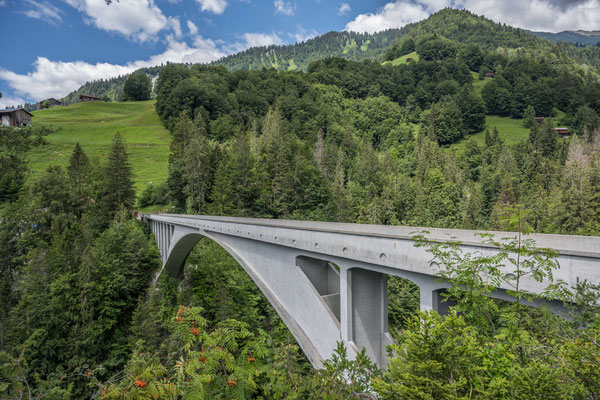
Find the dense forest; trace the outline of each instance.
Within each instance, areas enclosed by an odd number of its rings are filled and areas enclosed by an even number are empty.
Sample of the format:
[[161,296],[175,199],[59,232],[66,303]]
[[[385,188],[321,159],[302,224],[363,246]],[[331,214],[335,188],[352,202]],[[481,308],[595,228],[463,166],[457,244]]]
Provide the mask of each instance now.
[[[74,148],[67,168],[51,167],[38,179],[26,181],[26,151],[52,133],[44,128],[0,129],[0,230],[2,270],[0,325],[0,396],[4,398],[203,399],[349,399],[600,399],[600,284],[584,281],[573,289],[552,281],[556,255],[527,241],[497,244],[506,251],[504,258],[491,260],[429,243],[424,237],[415,236],[416,246],[426,246],[443,268],[443,278],[451,282],[449,315],[418,311],[418,289],[409,282],[390,278],[388,311],[395,342],[389,351],[389,369],[380,371],[364,354],[351,358],[342,343],[322,370],[313,370],[272,307],[236,261],[214,243],[201,241],[190,255],[181,282],[163,275],[152,285],[161,262],[148,227],[132,219],[133,208],[207,214],[508,231],[600,235],[600,82],[596,73],[525,32],[502,26],[477,29],[478,17],[469,15],[458,28],[449,23],[459,12],[444,10],[429,22],[446,30],[405,36],[381,53],[388,61],[415,51],[419,60],[394,66],[381,60],[356,61],[335,57],[314,61],[303,71],[278,71],[274,68],[230,71],[223,66],[166,65],[156,81],[156,111],[172,135],[168,181],[148,186],[136,200],[126,145],[117,133],[106,160],[90,161],[78,145]],[[516,279],[527,274],[551,281],[545,296],[568,300],[574,315],[568,320],[521,304],[534,295],[516,289],[512,294],[516,302],[506,303],[490,300],[491,279],[514,279],[498,275],[497,264],[504,261],[515,267]],[[483,145],[468,137],[483,130],[488,115],[518,118],[531,130],[528,138],[509,147],[497,129],[486,130]],[[532,44],[529,50],[497,51],[499,39]],[[555,130],[556,122],[570,126],[574,137],[562,140]]]

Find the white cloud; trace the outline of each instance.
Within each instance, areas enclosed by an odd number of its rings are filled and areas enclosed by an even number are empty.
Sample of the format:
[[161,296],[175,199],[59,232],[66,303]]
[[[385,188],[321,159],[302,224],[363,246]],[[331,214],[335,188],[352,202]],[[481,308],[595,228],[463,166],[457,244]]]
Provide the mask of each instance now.
[[294,15],[295,11],[295,4],[292,5],[292,3],[281,0],[275,0],[274,5],[276,13],[284,14],[289,16]]
[[408,2],[399,2],[389,3],[375,13],[360,14],[354,20],[347,23],[345,29],[351,31],[372,33],[377,31],[381,31],[386,29],[402,27],[407,24],[427,18],[430,14],[425,5]]
[[[62,13],[60,9],[50,4],[46,1],[40,1],[26,0],[24,3],[32,7],[23,11],[24,15],[31,18],[37,19],[56,25],[62,21],[61,13]],[[0,1],[0,7],[6,4],[4,1]]]
[[201,6],[201,10],[203,11],[207,11],[212,12],[216,14],[222,14],[227,6],[227,1],[225,0],[196,0]]
[[600,0],[587,0],[576,2],[562,2],[543,0],[532,0],[528,1],[518,0],[457,0],[455,6],[468,9],[479,14],[483,14],[492,20],[527,29],[556,32],[560,31],[581,29],[588,30],[597,30],[600,26]]
[[343,15],[352,10],[349,4],[347,3],[342,3],[339,8],[338,11],[338,15]]
[[283,40],[275,33],[271,34],[257,33],[246,33],[243,35],[245,42],[245,46],[246,48],[262,46],[267,46],[271,45],[276,44],[276,45],[283,44]]
[[0,0],[0,7],[5,6],[6,6],[6,0]]
[[197,27],[192,21],[188,20],[187,22],[187,26],[189,31],[191,35],[196,35],[198,31],[198,29]]
[[[25,74],[18,74],[0,67],[0,79],[6,81],[9,87],[20,97],[30,100],[35,101],[50,97],[60,98],[72,91],[77,89],[85,82],[98,79],[106,79],[117,76],[130,73],[140,68],[154,66],[167,62],[204,63],[212,61],[227,55],[223,50],[219,49],[213,41],[199,36],[195,38],[193,46],[189,46],[184,42],[178,42],[171,36],[167,36],[168,47],[165,52],[151,57],[147,60],[141,60],[122,65],[103,63],[92,64],[82,61],[65,62],[61,61],[52,61],[44,57],[38,57],[34,64],[33,72]],[[4,104],[11,104],[15,100],[9,97],[0,99]]]
[[178,18],[170,17],[168,19],[168,23],[173,32],[177,38],[181,38],[182,34],[181,26],[180,22]]
[[582,29],[587,30],[597,30],[600,26],[600,0],[432,0],[417,0],[410,2],[398,0],[388,3],[374,13],[359,14],[354,20],[347,23],[345,29],[360,32],[373,32],[391,28],[398,28],[410,23],[425,19],[431,14],[445,7],[464,8],[498,22],[526,29],[556,32],[566,30]]
[[[18,97],[10,97],[3,95],[3,96],[0,100],[0,109],[3,109],[9,107],[15,107],[19,105],[23,105],[27,102],[22,98]],[[0,2],[0,6],[2,5]]]
[[223,44],[222,48],[227,54],[231,54],[239,52],[253,47],[257,47],[275,45],[280,45],[284,44],[284,40],[280,36],[275,33],[270,34],[262,33],[245,33],[241,36],[242,40],[237,42],[229,44]]
[[290,34],[290,36],[294,37],[295,41],[298,42],[302,42],[313,38],[317,36],[318,32],[317,31],[313,29],[309,31],[309,30],[305,29],[300,25],[298,25],[297,30],[297,32],[293,34]]
[[156,39],[156,34],[163,29],[171,25],[168,18],[164,16],[161,10],[155,5],[153,0],[130,0],[114,1],[108,6],[104,1],[94,0],[65,0],[67,3],[76,8],[87,16],[86,21],[100,29],[120,33],[132,39],[142,42]]

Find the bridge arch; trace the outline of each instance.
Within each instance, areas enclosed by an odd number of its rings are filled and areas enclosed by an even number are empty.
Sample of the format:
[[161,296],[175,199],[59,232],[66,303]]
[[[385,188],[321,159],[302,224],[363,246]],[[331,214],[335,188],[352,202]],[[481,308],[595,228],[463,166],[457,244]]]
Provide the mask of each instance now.
[[[254,266],[255,262],[249,260],[237,251],[234,246],[226,240],[226,236],[219,234],[213,234],[183,227],[175,227],[171,232],[172,236],[169,241],[169,247],[164,258],[164,266],[155,278],[155,283],[163,272],[176,279],[182,279],[186,260],[195,246],[204,238],[212,241],[225,250],[242,268],[250,277],[276,311],[291,332],[306,355],[315,367],[320,368],[324,359],[322,355],[322,350],[317,347],[299,323],[280,300],[278,295],[256,270]],[[332,313],[325,302],[322,309]],[[339,321],[336,321],[338,335],[337,340],[341,339],[339,335]],[[165,243],[164,239],[157,238],[158,243]],[[170,231],[158,228],[160,232]]]
[[[143,215],[150,224],[163,258],[164,271],[175,277],[180,277],[187,255],[203,236],[219,244],[242,266],[273,306],[314,366],[321,367],[323,360],[330,358],[340,340],[356,352],[364,346],[369,356],[381,367],[386,367],[385,346],[390,340],[387,330],[387,293],[385,289],[388,275],[395,276],[411,281],[419,287],[421,308],[443,310],[438,307],[441,289],[447,288],[449,284],[438,281],[439,267],[431,263],[431,255],[423,248],[415,248],[410,236],[419,228],[409,227],[384,226],[187,215]],[[573,287],[578,280],[598,281],[600,268],[600,238],[556,235],[533,235],[539,247],[553,248],[559,252],[560,269],[553,275]],[[429,239],[441,242],[451,239],[459,240],[467,251],[477,251],[484,255],[493,254],[496,250],[483,242],[477,231],[430,229]],[[542,283],[529,279],[522,282],[523,289],[539,294],[544,288]],[[500,287],[494,292],[493,297],[503,298],[508,287]],[[515,233],[497,232],[495,238],[511,237]],[[327,266],[331,263],[338,267],[335,273]]]

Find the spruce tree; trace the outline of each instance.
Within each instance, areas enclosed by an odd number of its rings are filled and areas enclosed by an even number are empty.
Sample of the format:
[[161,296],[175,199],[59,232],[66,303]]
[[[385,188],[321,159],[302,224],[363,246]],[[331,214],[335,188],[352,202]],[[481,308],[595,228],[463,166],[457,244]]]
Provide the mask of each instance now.
[[87,157],[80,145],[77,142],[70,159],[67,169],[71,186],[73,201],[80,217],[81,214],[81,208],[85,202],[85,199],[89,186],[88,180],[90,171],[90,165]]
[[112,215],[121,208],[129,209],[133,207],[135,200],[135,194],[133,178],[133,174],[125,144],[120,134],[118,132],[115,136],[111,145],[107,163],[104,173],[104,182],[103,201],[106,211]]
[[197,213],[206,210],[206,206],[210,192],[212,171],[211,158],[211,153],[208,141],[205,136],[205,128],[201,121],[198,125],[198,130],[190,137],[184,150],[183,168],[182,175],[184,184],[183,191],[185,198],[186,210],[190,213]]
[[231,215],[234,210],[232,190],[232,182],[230,178],[229,163],[227,159],[223,157],[218,163],[214,176],[214,183],[210,195],[211,203],[208,208],[208,212],[212,215]]
[[238,215],[243,216],[249,215],[251,210],[255,208],[255,200],[257,196],[256,174],[253,153],[248,135],[244,133],[239,133],[234,140],[231,149],[230,167],[231,181],[233,188],[234,205],[237,210]]
[[185,163],[184,154],[186,146],[192,136],[198,129],[198,125],[193,122],[188,113],[184,112],[178,117],[173,129],[173,135],[170,146],[169,165],[169,174],[167,180],[167,185],[169,189],[169,196],[175,205],[183,208],[185,205],[185,196],[184,192],[185,182],[183,177],[184,173]]
[[548,157],[554,154],[558,147],[558,143],[557,134],[554,128],[552,120],[548,118],[544,122],[541,130],[538,135],[537,140],[537,149],[541,151],[542,155]]
[[526,128],[532,128],[536,122],[535,119],[535,110],[530,104],[525,110],[523,114],[523,126]]

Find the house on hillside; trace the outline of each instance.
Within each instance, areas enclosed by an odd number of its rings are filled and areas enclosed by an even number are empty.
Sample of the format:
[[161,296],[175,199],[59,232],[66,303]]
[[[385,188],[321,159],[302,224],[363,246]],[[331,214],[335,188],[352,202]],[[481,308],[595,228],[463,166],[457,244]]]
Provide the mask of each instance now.
[[542,123],[544,121],[545,117],[535,117],[535,121],[538,123]]
[[62,102],[54,98],[50,98],[43,100],[38,103],[40,108],[48,108],[62,105]]
[[95,101],[99,101],[102,100],[98,97],[93,96],[89,95],[80,95],[80,99],[82,102]]
[[494,78],[494,72],[487,72],[484,74],[484,78],[488,78],[489,79]]
[[14,108],[12,109],[6,109],[0,110],[0,126],[11,127],[31,126],[31,120],[32,114],[22,108]]
[[554,129],[560,136],[562,139],[570,137],[570,133],[567,127],[558,127]]

